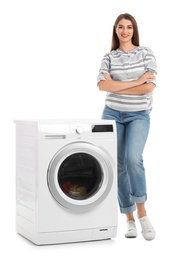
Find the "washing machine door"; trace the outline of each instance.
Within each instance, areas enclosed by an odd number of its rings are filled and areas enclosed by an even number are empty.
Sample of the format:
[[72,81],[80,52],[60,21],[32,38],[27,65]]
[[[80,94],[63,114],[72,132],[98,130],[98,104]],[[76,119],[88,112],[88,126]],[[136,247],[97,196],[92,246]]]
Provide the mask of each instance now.
[[99,204],[106,198],[110,191],[113,183],[113,168],[111,160],[112,160],[104,150],[96,146],[89,143],[78,142],[76,143],[71,143],[60,150],[53,158],[48,168],[48,186],[52,195],[59,204],[68,209],[75,211],[83,211],[90,210],[95,207]]

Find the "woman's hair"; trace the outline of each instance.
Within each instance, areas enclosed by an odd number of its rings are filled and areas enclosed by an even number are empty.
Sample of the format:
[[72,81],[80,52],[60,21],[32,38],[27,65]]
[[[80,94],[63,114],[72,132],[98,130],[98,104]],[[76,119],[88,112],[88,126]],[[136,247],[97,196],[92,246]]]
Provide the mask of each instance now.
[[131,15],[127,13],[123,13],[125,14],[120,14],[117,18],[114,24],[112,36],[111,51],[116,49],[119,48],[119,41],[118,37],[116,33],[116,29],[118,24],[121,19],[123,19],[130,20],[132,23],[133,29],[134,31],[132,39],[132,43],[136,46],[139,46],[139,35],[137,23],[134,17]]

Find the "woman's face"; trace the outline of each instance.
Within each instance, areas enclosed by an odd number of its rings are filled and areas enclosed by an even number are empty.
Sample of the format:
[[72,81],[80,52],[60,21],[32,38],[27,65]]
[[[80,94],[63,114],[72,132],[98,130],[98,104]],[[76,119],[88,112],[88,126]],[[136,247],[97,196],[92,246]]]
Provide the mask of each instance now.
[[116,33],[118,37],[120,42],[123,43],[132,42],[133,32],[134,32],[132,22],[130,20],[122,19],[121,19],[117,25],[116,29]]

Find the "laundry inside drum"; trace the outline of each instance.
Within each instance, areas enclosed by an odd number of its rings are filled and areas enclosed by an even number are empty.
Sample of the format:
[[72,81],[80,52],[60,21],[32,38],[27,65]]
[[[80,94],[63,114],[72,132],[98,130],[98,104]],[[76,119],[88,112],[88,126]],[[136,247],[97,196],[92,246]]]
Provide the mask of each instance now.
[[77,153],[71,155],[64,160],[60,166],[58,172],[58,182],[61,189],[66,195],[74,199],[86,199],[94,195],[100,188],[102,183],[103,177],[103,173],[100,164],[96,158],[89,154],[85,153]]

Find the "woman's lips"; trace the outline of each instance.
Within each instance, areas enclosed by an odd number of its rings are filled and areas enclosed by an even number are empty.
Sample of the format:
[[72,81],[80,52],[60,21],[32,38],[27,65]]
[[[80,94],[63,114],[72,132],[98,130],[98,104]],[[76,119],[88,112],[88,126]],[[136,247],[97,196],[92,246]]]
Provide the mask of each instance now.
[[120,35],[124,38],[127,38],[129,36],[125,34],[126,35]]

